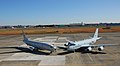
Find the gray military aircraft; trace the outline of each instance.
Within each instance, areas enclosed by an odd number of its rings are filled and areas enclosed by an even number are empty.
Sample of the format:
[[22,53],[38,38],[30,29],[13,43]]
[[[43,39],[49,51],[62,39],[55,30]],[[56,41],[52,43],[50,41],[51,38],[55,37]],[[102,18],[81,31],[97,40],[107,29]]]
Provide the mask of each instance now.
[[54,52],[56,49],[57,48],[53,46],[46,43],[33,41],[30,40],[26,37],[24,32],[22,30],[23,35],[23,39],[24,37],[23,42],[28,45],[29,49],[32,51],[36,51],[40,49],[41,50],[46,50],[50,51],[50,53]]

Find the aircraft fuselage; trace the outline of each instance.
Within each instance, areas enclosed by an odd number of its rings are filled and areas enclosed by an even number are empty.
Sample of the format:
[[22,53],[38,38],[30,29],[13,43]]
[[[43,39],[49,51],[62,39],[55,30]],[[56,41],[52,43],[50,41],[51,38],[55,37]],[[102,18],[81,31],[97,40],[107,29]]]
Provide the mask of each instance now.
[[27,45],[32,47],[36,49],[45,50],[52,51],[53,52],[54,51],[54,47],[52,47],[52,46],[45,43],[38,42],[27,40],[23,40],[23,42],[27,44]]

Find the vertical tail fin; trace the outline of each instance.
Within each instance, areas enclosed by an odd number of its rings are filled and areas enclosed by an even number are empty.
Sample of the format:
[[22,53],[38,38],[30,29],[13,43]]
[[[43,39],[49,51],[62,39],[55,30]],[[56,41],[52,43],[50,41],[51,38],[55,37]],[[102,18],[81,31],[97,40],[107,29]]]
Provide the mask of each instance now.
[[93,38],[98,38],[98,29],[97,27],[94,35]]
[[24,31],[22,29],[22,33],[24,40],[28,40],[28,39],[25,35]]

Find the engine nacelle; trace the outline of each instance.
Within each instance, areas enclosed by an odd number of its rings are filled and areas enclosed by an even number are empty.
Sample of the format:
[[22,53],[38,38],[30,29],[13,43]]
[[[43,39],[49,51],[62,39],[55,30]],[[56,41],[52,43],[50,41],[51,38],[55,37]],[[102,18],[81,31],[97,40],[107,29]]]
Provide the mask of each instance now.
[[89,47],[88,46],[87,51],[92,51],[92,49],[93,48]]
[[68,46],[68,43],[65,43],[64,46]]
[[32,52],[35,48],[31,46],[30,47],[29,45],[29,48]]
[[66,46],[67,46],[71,44],[72,43],[68,42],[63,45]]
[[100,51],[104,50],[104,48],[105,47],[101,46],[97,49]]
[[30,46],[29,45],[29,49],[32,51],[38,51],[38,49],[34,47]]

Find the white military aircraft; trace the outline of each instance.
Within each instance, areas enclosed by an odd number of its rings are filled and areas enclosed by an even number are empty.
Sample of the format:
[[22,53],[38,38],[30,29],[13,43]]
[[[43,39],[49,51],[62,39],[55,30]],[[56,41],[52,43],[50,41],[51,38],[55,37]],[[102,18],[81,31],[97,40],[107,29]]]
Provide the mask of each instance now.
[[86,51],[92,51],[93,48],[97,47],[99,51],[100,51],[104,50],[104,46],[108,46],[115,45],[117,44],[93,44],[97,42],[96,41],[102,38],[103,37],[98,37],[98,28],[97,28],[93,37],[88,38],[90,39],[86,39],[79,41],[74,41],[76,42],[67,40],[68,42],[64,45],[66,46],[68,51],[74,51],[78,49],[82,49],[81,48],[85,50]]
[[46,43],[41,42],[37,42],[29,40],[25,35],[23,31],[22,30],[23,34],[23,39],[24,37],[23,42],[29,46],[29,49],[33,51],[36,50],[40,49],[41,50],[46,50],[50,51],[50,53],[54,52],[56,49],[57,48],[53,46]]

